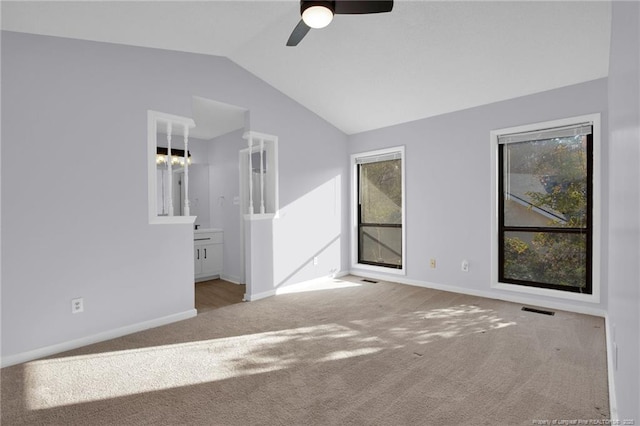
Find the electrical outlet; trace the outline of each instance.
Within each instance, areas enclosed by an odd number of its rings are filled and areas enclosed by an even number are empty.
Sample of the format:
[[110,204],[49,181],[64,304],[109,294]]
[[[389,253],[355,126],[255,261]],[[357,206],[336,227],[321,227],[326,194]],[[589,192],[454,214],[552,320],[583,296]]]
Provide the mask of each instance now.
[[433,258],[431,259],[430,260],[430,268],[435,269],[436,267],[436,260],[437,259]]
[[318,258],[316,255],[313,259],[313,265],[316,266],[318,265]]
[[83,298],[76,298],[71,300],[71,311],[73,314],[80,313],[84,311]]
[[469,270],[469,262],[467,260],[463,260],[461,266],[461,270],[464,272],[468,272]]

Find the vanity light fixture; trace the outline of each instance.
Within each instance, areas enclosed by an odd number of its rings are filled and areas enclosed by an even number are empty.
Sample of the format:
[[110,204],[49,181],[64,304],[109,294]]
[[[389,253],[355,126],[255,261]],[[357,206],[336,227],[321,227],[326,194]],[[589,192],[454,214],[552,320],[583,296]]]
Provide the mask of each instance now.
[[[176,149],[171,149],[171,164],[174,165],[184,166],[184,150]],[[168,149],[164,147],[157,147],[156,162],[157,165],[166,165],[167,163]],[[191,156],[190,152],[187,152],[188,157],[187,162],[191,166]]]

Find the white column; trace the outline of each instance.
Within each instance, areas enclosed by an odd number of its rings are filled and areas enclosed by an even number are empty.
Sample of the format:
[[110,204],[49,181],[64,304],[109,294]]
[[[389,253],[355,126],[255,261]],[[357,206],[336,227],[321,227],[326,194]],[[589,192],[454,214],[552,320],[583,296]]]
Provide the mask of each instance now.
[[248,166],[249,200],[249,214],[252,215],[254,214],[253,197],[253,175],[252,154],[253,138],[251,134],[249,134],[248,142],[249,146],[248,155]]
[[169,120],[167,123],[167,148],[168,152],[167,159],[168,183],[168,192],[169,216],[174,216],[173,200],[172,196],[173,186],[172,166],[171,143],[172,124]]
[[184,208],[184,216],[190,216],[189,186],[189,177],[188,173],[189,169],[188,158],[188,141],[189,129],[186,123],[184,125],[184,191],[185,195]]
[[265,213],[264,192],[264,174],[263,165],[264,143],[264,139],[261,138],[260,141],[260,204],[260,213],[263,214]]

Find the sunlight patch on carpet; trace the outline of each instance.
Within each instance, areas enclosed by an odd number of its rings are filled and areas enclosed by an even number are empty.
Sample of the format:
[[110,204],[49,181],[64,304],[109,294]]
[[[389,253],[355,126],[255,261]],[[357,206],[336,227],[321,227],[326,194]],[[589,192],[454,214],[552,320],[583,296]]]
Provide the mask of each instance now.
[[[25,379],[30,385],[24,401],[30,410],[38,410],[193,385],[285,369],[291,367],[367,355],[381,351],[380,342],[362,341],[359,331],[337,324],[321,325],[201,341],[95,354],[36,361],[25,364]],[[330,340],[334,342],[343,339],[343,350],[335,351],[335,347],[326,343]]]
[[287,286],[286,287],[278,288],[276,292],[277,295],[307,292],[315,291],[340,289],[357,287],[361,287],[361,284],[348,281],[324,279],[319,280],[314,280],[310,281]]
[[389,333],[400,342],[411,342],[419,344],[426,344],[437,340],[467,336],[473,334],[497,330],[518,324],[516,322],[504,320],[493,310],[471,305],[460,304],[460,305],[443,308],[436,308],[426,311],[417,311],[401,315],[383,316],[373,320],[361,321],[352,321],[352,325],[374,327],[382,329],[388,329]]

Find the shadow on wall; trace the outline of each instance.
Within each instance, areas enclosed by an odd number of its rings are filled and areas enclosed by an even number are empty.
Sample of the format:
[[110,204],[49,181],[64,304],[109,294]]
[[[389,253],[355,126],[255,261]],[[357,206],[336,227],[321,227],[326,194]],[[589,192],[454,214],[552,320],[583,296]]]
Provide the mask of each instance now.
[[342,175],[337,175],[280,209],[280,217],[274,221],[274,286],[278,288],[303,281],[338,273],[341,269],[343,232],[342,227],[343,212],[342,199]]
[[[322,254],[324,259],[328,258],[327,253],[329,253],[334,245],[340,243],[340,235],[336,235],[331,241],[314,253],[287,276],[279,282],[275,283],[275,287],[279,289],[287,286],[283,285],[288,282],[299,273],[303,272],[307,268],[311,266],[316,267],[319,265],[319,259]],[[331,269],[329,273],[334,274],[339,271]],[[294,283],[298,283],[298,280],[294,280]],[[339,250],[339,244],[338,247]]]

